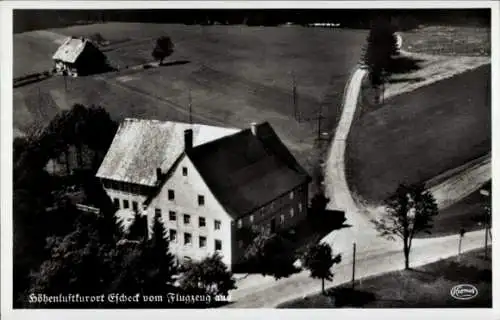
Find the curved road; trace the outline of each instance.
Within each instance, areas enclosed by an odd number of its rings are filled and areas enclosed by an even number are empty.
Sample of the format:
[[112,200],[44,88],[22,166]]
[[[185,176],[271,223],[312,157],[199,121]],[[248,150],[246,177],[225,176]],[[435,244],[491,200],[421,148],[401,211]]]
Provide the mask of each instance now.
[[[322,239],[323,242],[330,244],[333,250],[342,254],[342,263],[334,267],[335,276],[333,281],[326,284],[327,288],[351,281],[352,245],[355,241],[357,246],[356,263],[356,272],[357,278],[403,269],[404,263],[401,243],[385,240],[379,237],[369,220],[379,215],[383,209],[363,207],[358,205],[353,198],[346,181],[344,160],[346,141],[355,113],[362,82],[368,71],[357,67],[350,77],[344,95],[342,115],[335,133],[335,138],[330,147],[325,170],[325,189],[330,201],[328,208],[345,211],[348,227],[334,231]],[[320,292],[320,280],[310,279],[308,271],[303,271],[290,277],[276,281],[272,278],[253,275],[239,284],[240,288],[230,292],[233,302],[228,308],[272,308],[281,303],[315,293]],[[448,205],[450,201],[457,200],[478,188],[480,183],[491,178],[491,156],[476,165],[465,169],[429,189],[435,195],[440,207]],[[410,259],[410,266],[415,267],[453,256],[457,254],[458,235],[427,239],[414,239]],[[482,247],[484,239],[484,229],[466,234],[462,243],[462,251],[467,251]]]

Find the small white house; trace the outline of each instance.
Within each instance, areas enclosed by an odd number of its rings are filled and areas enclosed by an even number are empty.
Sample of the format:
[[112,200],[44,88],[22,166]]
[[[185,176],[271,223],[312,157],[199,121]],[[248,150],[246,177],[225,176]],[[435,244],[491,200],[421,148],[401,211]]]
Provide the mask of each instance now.
[[60,46],[53,56],[54,66],[56,73],[61,74],[65,73],[70,76],[76,77],[80,75],[86,75],[102,71],[107,65],[107,58],[90,40],[83,38],[68,37]]

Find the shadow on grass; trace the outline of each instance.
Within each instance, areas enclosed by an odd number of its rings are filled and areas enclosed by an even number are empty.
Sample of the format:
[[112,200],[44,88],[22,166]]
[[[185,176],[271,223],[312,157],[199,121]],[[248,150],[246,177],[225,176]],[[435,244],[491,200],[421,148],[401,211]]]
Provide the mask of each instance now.
[[45,80],[49,78],[54,75],[51,72],[47,71],[44,72],[31,74],[22,77],[14,78],[13,81],[13,87],[16,88],[21,87],[27,85]]
[[192,61],[186,60],[178,60],[176,61],[168,62],[160,64],[158,65],[161,67],[167,67],[171,66],[182,65],[188,64]]
[[179,65],[182,65],[190,63],[192,61],[186,60],[177,60],[179,61],[175,61],[157,64],[153,63],[147,63],[143,65],[142,64],[142,69],[150,69],[160,67],[167,67]]
[[425,60],[402,56],[398,56],[393,58],[389,62],[387,69],[388,73],[393,74],[403,74],[413,72],[421,69],[420,63]]
[[330,289],[326,294],[328,296],[333,298],[335,307],[339,308],[346,307],[362,307],[367,304],[376,300],[376,296],[374,293],[366,291],[345,287]]
[[411,83],[420,82],[425,80],[425,78],[421,77],[417,77],[413,78],[406,78],[390,79],[389,78],[388,83],[394,84],[395,83]]
[[443,278],[450,281],[456,282],[460,282],[467,281],[471,279],[477,279],[478,282],[492,282],[492,273],[491,269],[482,269],[475,266],[468,265],[464,265],[456,261],[447,261],[445,266],[439,268],[444,270],[444,272],[435,272],[433,268],[417,269],[410,269],[409,271],[416,275],[420,281],[425,282],[433,282],[439,278]]

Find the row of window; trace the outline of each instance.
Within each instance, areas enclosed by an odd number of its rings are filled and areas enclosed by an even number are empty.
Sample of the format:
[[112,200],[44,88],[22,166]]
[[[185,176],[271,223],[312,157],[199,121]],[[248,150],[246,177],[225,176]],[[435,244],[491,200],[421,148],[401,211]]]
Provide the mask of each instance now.
[[[130,201],[126,199],[123,199],[123,203],[122,207],[125,209],[129,209],[130,207]],[[114,206],[118,209],[120,208],[120,201],[118,198],[114,198],[113,201]],[[132,205],[132,210],[137,211],[138,211],[138,202],[136,201],[131,201]]]
[[[202,228],[206,227],[207,223],[205,217],[198,217],[198,227]],[[186,226],[191,224],[191,215],[187,214],[183,214],[183,222]],[[177,213],[174,211],[169,211],[169,221],[177,221]],[[221,220],[214,220],[214,230],[221,230]],[[123,201],[123,209],[130,209],[130,204],[129,200],[125,199]],[[138,211],[138,201],[132,201],[132,210]],[[120,200],[114,197],[113,202],[116,208],[120,208]],[[161,209],[155,208],[155,214],[161,215]]]
[[135,184],[120,182],[104,179],[102,181],[104,187],[110,189],[116,190],[128,193],[144,195],[148,193],[151,189],[151,187]]
[[[175,191],[172,189],[168,189],[168,200],[172,200],[171,201],[175,200]],[[205,199],[203,195],[198,195],[198,205],[200,206],[204,206],[205,204]]]
[[[198,227],[203,228],[207,226],[207,222],[205,217],[198,217]],[[192,224],[191,223],[191,215],[187,214],[183,214],[183,224],[188,225]],[[173,222],[177,221],[177,213],[174,211],[169,211],[169,221]],[[214,229],[216,230],[220,230],[221,228],[221,221],[216,219],[214,221]],[[158,209],[155,209],[155,214],[157,214],[161,215],[161,209],[156,208]]]
[[[192,245],[192,234],[190,233],[185,232],[184,235],[183,244],[187,246],[188,245]],[[205,248],[207,245],[207,237],[203,236],[199,236],[198,241],[198,247],[201,248]],[[173,242],[177,242],[177,230],[173,229],[169,229],[169,240]],[[215,250],[222,250],[222,241],[215,238],[214,242]]]
[[[202,195],[198,195],[198,205],[200,206],[204,206],[205,202],[204,196]],[[175,198],[175,194],[173,190],[168,190],[169,200],[174,200]],[[125,199],[123,201],[123,208],[126,209],[130,208],[130,204],[129,200]],[[120,209],[120,201],[117,197],[113,201],[115,206]],[[138,208],[138,204],[136,201],[132,201],[132,206],[133,210],[137,210]]]
[[[295,214],[295,211],[293,207],[291,209],[290,207],[289,214],[290,218],[293,218]],[[280,217],[280,223],[283,224],[284,224],[285,218],[285,214],[281,214]],[[241,228],[243,224],[242,218],[237,221],[237,224],[238,228]],[[249,217],[249,222],[252,223],[254,222],[254,216],[252,213]],[[302,213],[302,203],[299,203],[298,205],[299,213]]]
[[[268,207],[271,211],[275,211],[280,209],[280,208],[289,204],[286,200],[287,196],[286,195],[276,199],[270,203],[266,206],[262,207],[261,208],[257,210],[257,214],[259,214],[263,217],[267,211]],[[292,191],[288,193],[288,197],[290,200],[294,200],[296,191]]]

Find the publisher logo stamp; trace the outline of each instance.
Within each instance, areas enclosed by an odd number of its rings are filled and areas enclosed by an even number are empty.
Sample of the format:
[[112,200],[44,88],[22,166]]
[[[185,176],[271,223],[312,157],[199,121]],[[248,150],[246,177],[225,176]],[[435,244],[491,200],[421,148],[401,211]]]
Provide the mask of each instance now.
[[478,294],[478,290],[475,286],[468,284],[460,284],[455,286],[451,289],[450,294],[453,298],[460,300],[469,300],[475,298]]

